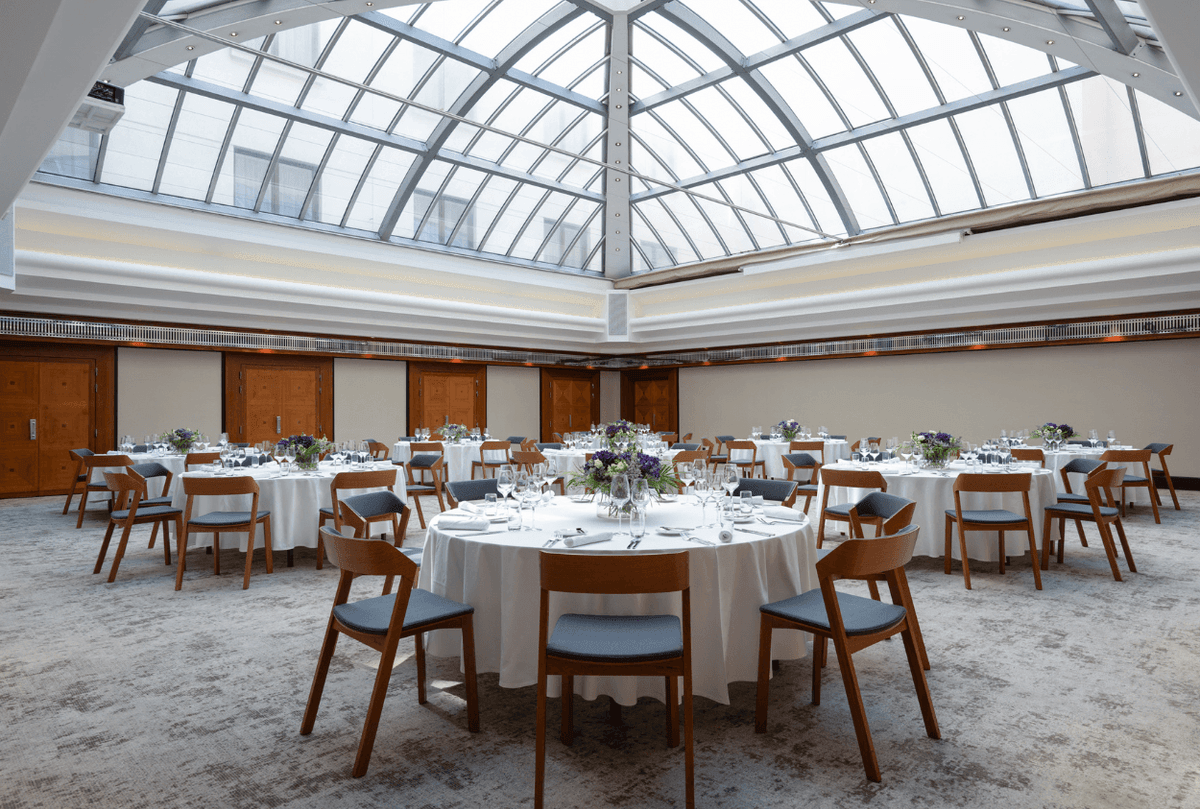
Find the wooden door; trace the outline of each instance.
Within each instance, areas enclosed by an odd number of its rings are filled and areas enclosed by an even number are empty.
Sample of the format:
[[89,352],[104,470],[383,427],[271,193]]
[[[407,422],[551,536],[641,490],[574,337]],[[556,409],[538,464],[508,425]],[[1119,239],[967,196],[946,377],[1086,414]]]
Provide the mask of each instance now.
[[48,494],[69,488],[76,466],[67,452],[73,448],[92,448],[96,430],[94,423],[94,395],[98,386],[95,360],[47,361],[33,359],[0,362],[0,441],[5,450],[0,466],[0,496]]
[[333,438],[327,434],[332,421],[332,360],[327,358],[277,357],[254,355],[227,354],[225,358],[226,398],[225,430],[233,442],[256,444],[265,440],[275,440],[292,435],[304,434]]
[[678,432],[678,392],[677,370],[643,370],[622,372],[622,417],[635,423],[650,425],[652,430],[663,432]]
[[600,422],[600,384],[598,371],[568,371],[556,369],[541,369],[541,437],[543,441],[552,441],[554,433],[576,432],[589,429],[591,424]]
[[465,425],[470,428],[487,426],[486,399],[486,366],[451,363],[408,363],[409,399],[407,432],[411,434],[415,429],[423,427],[434,431],[447,422]]

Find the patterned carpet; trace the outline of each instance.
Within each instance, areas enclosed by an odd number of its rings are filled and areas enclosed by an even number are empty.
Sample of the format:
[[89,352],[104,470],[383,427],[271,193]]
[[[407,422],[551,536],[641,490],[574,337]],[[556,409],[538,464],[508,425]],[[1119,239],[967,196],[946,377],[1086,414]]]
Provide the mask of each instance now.
[[[349,776],[378,656],[359,644],[343,641],[335,658],[315,732],[302,738],[298,730],[338,572],[314,570],[314,550],[298,550],[294,569],[277,553],[274,575],[267,576],[259,553],[249,591],[241,591],[242,555],[226,550],[219,578],[195,551],[180,593],[158,549],[146,550],[147,528],[139,528],[114,584],[91,572],[106,519],[99,509],[76,531],[57,498],[0,501],[4,566],[0,572],[0,717],[0,807],[500,807],[533,805],[535,689],[499,689],[495,674],[480,675],[482,733],[468,734],[458,662],[432,658],[430,703],[417,705],[412,642],[403,643],[368,774],[359,780]],[[1015,558],[1006,576],[981,563],[972,568],[974,591],[965,591],[958,565],[945,577],[939,560],[915,559],[909,574],[932,665],[928,676],[943,739],[927,739],[899,640],[879,644],[854,656],[883,775],[880,785],[865,779],[836,663],[825,671],[822,706],[809,704],[809,661],[785,662],[772,685],[769,733],[753,733],[754,684],[736,683],[728,707],[699,699],[696,708],[696,805],[708,807],[1200,807],[1200,493],[1184,493],[1182,512],[1165,509],[1161,526],[1142,507],[1126,523],[1139,572],[1114,583],[1098,539],[1085,549],[1068,533],[1066,563],[1044,573],[1045,591],[1035,592],[1028,561]],[[683,750],[665,748],[662,705],[645,699],[612,725],[606,699],[587,703],[576,698],[576,743],[565,748],[554,734],[559,712],[552,703],[547,780],[548,807],[662,807],[683,805]]]

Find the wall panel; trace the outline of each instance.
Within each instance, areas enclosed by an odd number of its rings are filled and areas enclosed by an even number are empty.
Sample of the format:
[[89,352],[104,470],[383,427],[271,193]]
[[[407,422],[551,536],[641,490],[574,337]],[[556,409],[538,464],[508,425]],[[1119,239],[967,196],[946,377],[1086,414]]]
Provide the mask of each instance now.
[[503,438],[514,434],[537,438],[540,434],[539,429],[540,395],[540,369],[520,366],[487,366],[487,397],[488,428],[492,436]]
[[147,434],[182,427],[195,429],[215,439],[222,429],[222,353],[213,351],[167,350],[117,347],[117,436],[132,434],[140,441]]
[[407,412],[407,363],[403,361],[334,358],[334,429],[330,439],[339,441],[372,438],[391,446],[400,436],[405,435]]

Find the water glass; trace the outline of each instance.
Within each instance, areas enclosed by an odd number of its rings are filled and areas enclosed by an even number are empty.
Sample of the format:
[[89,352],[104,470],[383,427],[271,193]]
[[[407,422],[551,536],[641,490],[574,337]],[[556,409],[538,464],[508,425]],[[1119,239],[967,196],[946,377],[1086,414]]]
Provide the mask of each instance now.
[[747,518],[751,516],[753,512],[753,500],[754,496],[752,492],[748,491],[744,491],[740,492],[739,511],[740,515]]
[[644,508],[636,508],[631,512],[630,519],[630,533],[634,539],[640,539],[645,536],[646,524],[646,514]]
[[495,517],[497,514],[498,504],[497,493],[486,493],[484,499],[484,513],[489,519]]
[[514,531],[520,531],[522,528],[522,517],[520,507],[507,508],[507,530],[511,532]]

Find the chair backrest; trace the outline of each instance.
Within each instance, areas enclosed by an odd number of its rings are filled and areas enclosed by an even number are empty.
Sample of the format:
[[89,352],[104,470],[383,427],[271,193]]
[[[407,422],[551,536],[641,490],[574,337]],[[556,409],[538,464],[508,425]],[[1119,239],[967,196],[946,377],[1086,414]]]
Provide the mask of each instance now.
[[533,438],[528,438],[521,442],[520,443],[520,449],[523,451],[532,451],[538,449],[538,442]]
[[366,522],[391,515],[402,516],[407,506],[392,490],[382,490],[350,496],[340,500],[339,505],[342,520],[356,529],[356,536],[365,535]]
[[566,439],[562,437],[562,433],[550,433],[550,437],[559,443],[563,443]]
[[128,455],[95,454],[83,457],[85,467],[89,469],[100,468],[125,467],[130,467],[134,464]]
[[[729,462],[734,463],[750,463],[752,464],[757,462],[757,446],[754,441],[748,440],[730,440],[725,442],[729,458]],[[749,453],[748,457],[745,453]]]
[[208,452],[190,452],[185,457],[185,471],[191,469],[195,466],[201,466],[210,464],[220,459],[220,451],[212,451]]
[[821,463],[807,452],[796,452],[782,455],[781,459],[785,468],[788,472],[788,479],[793,480],[797,469],[812,469],[808,479],[796,481],[801,484],[815,484],[819,482]]
[[844,441],[847,439],[847,435],[831,435],[833,434],[827,436],[829,440],[837,440]]
[[257,497],[260,491],[257,481],[249,475],[237,475],[235,476],[205,477],[183,477],[183,485],[185,494],[189,496],[218,496],[242,494],[252,494]]
[[698,449],[693,450],[684,450],[675,454],[671,460],[673,464],[678,465],[684,463],[692,463],[698,461],[707,461],[708,457],[708,453]]
[[961,473],[954,481],[953,492],[1028,492],[1032,484],[1032,473],[1025,473],[994,474],[982,473]]
[[103,472],[107,488],[116,494],[123,495],[131,492],[135,495],[134,509],[140,500],[147,497],[146,479],[131,471],[124,473]]
[[480,446],[480,462],[486,464],[499,464],[511,462],[511,443],[506,441],[495,440],[482,442]]
[[1165,443],[1151,443],[1144,448],[1153,454],[1161,456],[1168,455],[1173,451],[1173,444]]
[[542,551],[540,555],[541,587],[544,596],[548,592],[599,594],[632,594],[682,591],[686,594],[689,587],[688,551],[660,554],[616,555],[596,555]]
[[362,489],[384,487],[393,492],[398,470],[394,467],[390,469],[363,471],[346,471],[335,474],[330,483],[331,503],[332,512],[340,518],[340,492],[347,490]]
[[700,444],[696,443],[688,443],[676,442],[671,446],[671,450],[692,451],[700,449]]
[[389,449],[387,445],[377,441],[369,440],[368,442],[369,451],[374,459],[384,460],[389,458]]
[[428,436],[429,442],[441,442],[445,440],[445,436],[439,432],[434,431]]
[[444,445],[439,442],[413,442],[410,446],[411,456],[409,461],[410,475],[412,469],[427,469],[444,458]]
[[734,440],[737,437],[733,435],[718,435],[714,437],[717,443],[718,448],[723,445],[730,441]]
[[1040,448],[1015,448],[1011,449],[1011,457],[1018,461],[1032,461],[1039,462],[1042,467],[1045,468],[1045,458],[1044,451]]
[[168,468],[162,464],[157,462],[144,462],[132,466],[131,470],[143,478],[147,480],[154,478],[164,478],[160,496],[167,496],[174,473]]
[[757,496],[761,496],[764,500],[777,501],[789,507],[794,502],[796,489],[798,484],[794,481],[768,479],[748,478],[742,477],[739,482],[738,488],[733,493],[735,498],[740,496],[741,492],[748,491]]
[[326,554],[332,564],[349,576],[374,575],[399,576],[408,581],[409,587],[400,586],[397,597],[406,597],[417,577],[419,567],[389,542],[381,542],[368,539],[349,537],[323,526],[320,531]]
[[689,432],[682,436],[680,440],[684,442],[691,442],[693,433]]
[[800,452],[805,452],[818,457],[821,463],[825,463],[824,453],[825,447],[825,442],[821,440],[792,440],[789,444],[789,453]]
[[849,512],[852,536],[863,537],[861,518],[866,517],[879,518],[883,520],[882,534],[891,535],[910,525],[915,512],[916,502],[875,490],[851,507]]
[[[419,485],[433,485],[436,491],[443,487],[442,472],[444,468],[444,457],[436,455],[417,456],[405,467],[407,483],[410,490]],[[419,482],[414,475],[414,469],[422,476]],[[425,474],[430,476],[432,480],[426,480]]]
[[528,451],[519,450],[511,452],[511,462],[527,472],[532,471],[532,464],[546,463],[546,458],[540,451],[534,450]]
[[498,494],[498,481],[495,477],[476,480],[465,480],[449,481],[443,484],[443,489],[449,496],[451,503],[451,507],[457,507],[458,503],[472,501],[483,501],[486,494]]
[[677,433],[663,433],[659,435],[660,439],[668,444],[676,443],[679,439]]
[[1111,507],[1115,506],[1115,499],[1111,489],[1121,487],[1126,471],[1125,467],[1115,467],[1115,468],[1098,470],[1090,475],[1085,482],[1085,489],[1091,504],[1096,508],[1107,505]]
[[887,481],[879,471],[838,469],[827,466],[821,466],[821,476],[827,491],[833,487],[843,487],[863,489],[873,489],[886,492],[887,488]]
[[544,442],[534,444],[535,449],[539,451],[543,451],[548,449],[559,450],[563,449],[563,444],[560,442]]
[[90,448],[80,448],[68,450],[69,456],[77,462],[78,474],[82,474],[84,467],[84,458],[96,455]]
[[510,444],[522,444],[526,440],[526,436],[510,436],[506,440]]
[[1151,479],[1149,464],[1152,454],[1150,449],[1134,450],[1120,450],[1108,449],[1099,458],[1108,462],[1125,464],[1136,463],[1142,464],[1144,475],[1147,479]]
[[856,579],[874,576],[901,568],[911,560],[919,531],[919,526],[909,525],[894,534],[867,539],[850,539],[842,542],[816,564],[818,576],[824,586],[826,581],[831,582],[838,579]]

